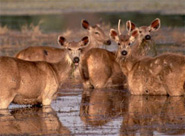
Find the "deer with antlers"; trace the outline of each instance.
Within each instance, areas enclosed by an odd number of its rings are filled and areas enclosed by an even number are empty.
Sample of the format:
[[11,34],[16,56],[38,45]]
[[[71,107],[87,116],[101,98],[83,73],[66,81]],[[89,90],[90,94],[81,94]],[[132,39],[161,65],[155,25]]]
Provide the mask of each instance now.
[[[111,52],[107,50],[103,49],[98,49],[94,48],[96,49],[92,49],[87,52],[82,59],[80,66],[80,71],[84,88],[116,88],[121,88],[123,87],[123,83],[126,83],[126,79],[120,68],[119,64],[117,61],[117,53]],[[135,26],[131,21],[127,21],[126,25],[128,33],[128,34],[124,36],[127,37],[128,37],[133,30],[137,28]],[[150,33],[145,33],[147,32],[144,33],[148,35],[144,37],[143,35],[141,36],[139,40],[139,44],[136,46],[135,51],[138,49],[144,40],[144,38],[148,37]],[[151,25],[146,29],[149,29],[149,27],[154,31],[154,30],[159,28],[159,26],[157,28],[157,23],[154,24],[156,25]],[[120,24],[121,20],[119,20],[118,25],[118,31],[120,36],[123,37],[124,37],[121,33],[120,26]],[[152,22],[159,22],[158,26],[160,23],[160,20],[158,19]],[[145,30],[143,29],[147,27],[142,26],[141,29]],[[151,40],[151,37],[150,39],[148,38],[147,41]]]
[[176,54],[170,53],[165,53],[155,57],[143,57],[143,58],[136,56],[135,55],[133,48],[140,45],[140,38],[138,38],[140,34],[139,29],[136,29],[132,31],[130,35],[126,36],[126,37],[118,34],[115,29],[111,29],[110,32],[111,37],[113,38],[118,45],[117,57],[121,67],[122,71],[125,75],[127,78],[128,87],[131,94],[136,95],[161,95],[180,96],[185,94],[185,56],[183,55]]
[[[136,27],[136,25],[132,22],[130,20],[126,22],[126,31],[127,29],[129,36],[133,30],[137,28],[138,28],[140,34],[139,35],[138,39],[140,44],[139,43],[136,47],[135,45],[133,51],[135,54],[135,55],[140,56],[156,56],[157,54],[156,46],[154,40],[153,40],[151,35],[153,32],[157,32],[160,28],[161,25],[160,20],[159,18],[155,18],[157,19],[153,20],[149,26],[144,26]],[[118,32],[119,36],[121,34],[120,27],[120,21],[118,24]]]

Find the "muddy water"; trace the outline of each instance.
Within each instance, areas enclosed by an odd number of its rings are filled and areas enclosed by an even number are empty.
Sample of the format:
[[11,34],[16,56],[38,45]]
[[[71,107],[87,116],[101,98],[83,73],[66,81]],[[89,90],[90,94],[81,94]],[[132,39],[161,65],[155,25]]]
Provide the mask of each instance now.
[[32,135],[73,135],[77,136],[86,135],[97,135],[95,136],[104,135],[108,136],[143,135],[147,136],[154,135],[185,135],[185,98],[183,97],[150,96],[130,96],[126,90],[107,89],[91,90],[83,90],[80,84],[70,84],[72,83],[66,85],[58,91],[58,98],[52,102],[51,107],[25,107],[13,104],[11,104],[9,110],[0,110],[0,135],[6,134],[27,135],[31,134]]
[[[83,90],[81,84],[75,82],[71,82],[62,86],[59,90],[57,99],[53,101],[51,107],[35,107],[11,104],[9,110],[0,110],[0,135],[56,135],[73,135],[77,136],[86,135],[90,136],[93,135],[97,136],[102,135],[111,136],[142,135],[146,136],[173,135],[185,135],[185,97],[145,96],[130,96],[126,90],[107,89],[97,90]],[[2,25],[7,25],[11,28],[18,29],[19,31],[21,25],[33,22],[36,24],[41,20],[45,21],[41,25],[41,27],[44,31],[51,32],[62,31],[66,26],[74,28],[79,27],[79,21],[83,18],[98,20],[101,17],[94,14],[77,14],[66,14],[62,16],[29,16],[25,17],[13,16],[1,17],[0,21]],[[117,23],[114,18],[121,18],[124,20],[130,19],[137,23],[137,18],[145,18],[142,23],[148,24],[154,18],[160,16],[157,14],[153,15],[131,14],[116,14],[111,13],[107,14],[101,14],[107,22],[111,22],[111,24],[116,25]],[[161,15],[163,22],[166,21],[163,26],[183,27],[183,23],[184,16],[178,16],[174,17]],[[11,48],[11,50],[7,52],[12,56],[16,51]],[[72,18],[76,22],[71,22]],[[24,22],[24,20],[28,20],[30,22]],[[5,55],[4,51],[1,55]],[[92,24],[97,22],[95,20]],[[174,23],[176,22],[182,22],[182,23]],[[110,50],[115,50],[114,48]]]

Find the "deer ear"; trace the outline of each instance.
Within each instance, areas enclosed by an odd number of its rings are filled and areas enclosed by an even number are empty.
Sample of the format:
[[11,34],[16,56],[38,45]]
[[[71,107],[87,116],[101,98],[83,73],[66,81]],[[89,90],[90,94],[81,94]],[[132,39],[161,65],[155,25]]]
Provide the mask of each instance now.
[[139,35],[139,31],[137,27],[136,29],[132,31],[131,35],[130,40],[131,43],[135,41],[138,37]]
[[61,46],[65,46],[64,45],[66,41],[66,39],[62,36],[58,36],[58,42]]
[[126,22],[126,29],[128,32],[132,32],[136,27],[136,25],[132,22],[130,20]]
[[81,41],[83,42],[83,46],[84,46],[88,45],[89,41],[89,38],[86,36],[82,38]]
[[119,40],[118,33],[115,31],[117,30],[111,29],[109,35],[112,39],[116,41]]
[[94,26],[101,27],[101,25],[99,24],[97,24]]
[[160,19],[158,18],[156,18],[151,24],[150,26],[153,31],[155,31],[159,30],[160,26]]
[[140,30],[136,29],[131,33],[131,37],[132,35],[135,39],[136,38],[139,36],[139,31]]
[[85,29],[89,29],[90,25],[87,20],[82,20],[82,27]]

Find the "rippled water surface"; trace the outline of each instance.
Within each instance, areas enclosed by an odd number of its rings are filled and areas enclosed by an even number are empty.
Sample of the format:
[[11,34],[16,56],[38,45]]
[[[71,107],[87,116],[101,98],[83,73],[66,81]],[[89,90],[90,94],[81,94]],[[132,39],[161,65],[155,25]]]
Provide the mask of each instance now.
[[[57,99],[53,101],[51,107],[34,107],[11,104],[8,110],[0,110],[0,135],[60,135],[90,136],[93,135],[97,136],[101,135],[112,136],[136,136],[140,135],[144,136],[175,135],[181,136],[185,135],[185,97],[149,96],[130,96],[126,90],[108,89],[83,90],[81,84],[77,82],[71,81],[62,86],[58,91],[58,95]],[[22,25],[32,23],[37,25],[39,21],[43,21],[40,27],[43,32],[60,32],[70,28],[72,29],[79,28],[81,19],[86,18],[92,20],[92,24],[96,23],[98,19],[102,17],[102,20],[109,23],[113,26],[117,25],[118,18],[122,18],[123,22],[130,19],[137,23],[138,25],[148,24],[157,17],[161,18],[164,28],[176,27],[183,31],[184,23],[184,16],[180,15],[171,15],[147,14],[131,13],[127,14],[117,13],[100,13],[96,14],[92,13],[68,13],[70,14],[56,15],[21,16],[1,16],[0,23],[3,26],[7,26],[14,30],[20,30]],[[0,44],[2,45],[0,55],[14,56],[14,54],[20,50],[24,46],[17,46],[23,42],[27,45],[25,41],[24,37],[17,43],[10,39],[18,39],[17,35],[13,37],[11,31],[7,34],[1,35],[1,39]],[[175,52],[181,52],[185,54],[184,46],[169,46],[167,42],[164,48],[157,49],[161,52],[172,50]],[[174,37],[178,38],[180,36],[176,33],[173,33]],[[46,40],[50,39],[46,37],[43,41],[44,45]],[[140,24],[138,20],[144,20]],[[3,39],[5,44],[2,44]],[[115,47],[110,50],[115,50]],[[36,39],[32,37],[37,43]]]
[[155,135],[185,135],[185,101],[184,97],[149,96],[130,96],[126,90],[107,89],[85,90],[82,89],[80,84],[72,84],[70,83],[58,91],[58,98],[52,102],[51,107],[25,107],[11,104],[9,110],[0,110],[0,134],[10,134],[25,135],[29,134],[38,135],[48,134],[73,135],[104,135],[108,136],[129,135],[148,135],[146,136]]

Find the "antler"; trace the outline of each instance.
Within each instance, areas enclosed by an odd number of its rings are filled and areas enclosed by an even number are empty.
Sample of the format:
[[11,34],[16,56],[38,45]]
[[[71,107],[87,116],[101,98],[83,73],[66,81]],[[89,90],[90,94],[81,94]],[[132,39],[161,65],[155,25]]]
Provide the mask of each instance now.
[[120,25],[121,21],[121,19],[119,19],[118,24],[118,34],[121,35]]
[[131,27],[132,27],[131,25],[131,21],[129,19],[126,23],[126,28],[128,32],[128,35],[130,35],[131,31]]

